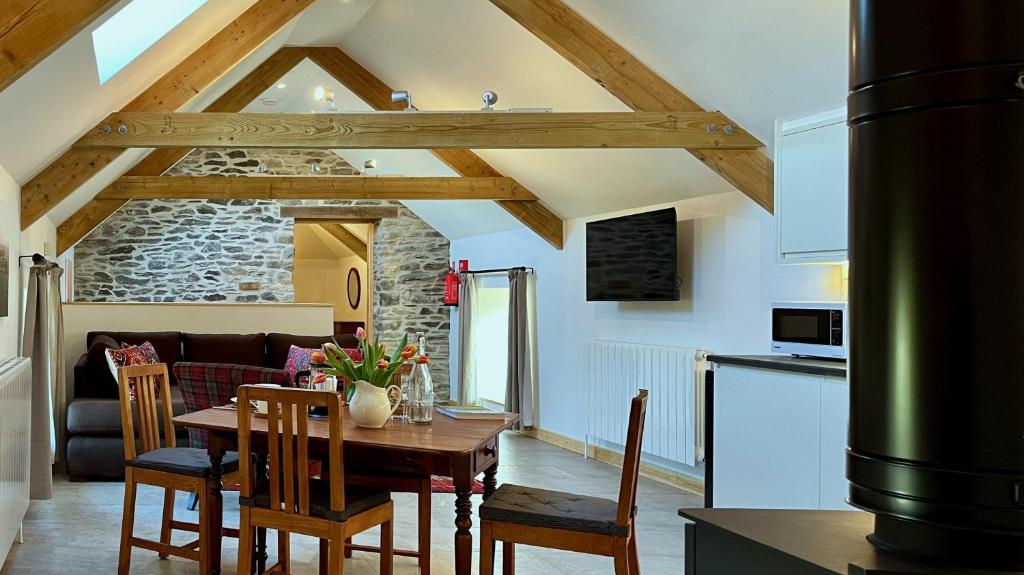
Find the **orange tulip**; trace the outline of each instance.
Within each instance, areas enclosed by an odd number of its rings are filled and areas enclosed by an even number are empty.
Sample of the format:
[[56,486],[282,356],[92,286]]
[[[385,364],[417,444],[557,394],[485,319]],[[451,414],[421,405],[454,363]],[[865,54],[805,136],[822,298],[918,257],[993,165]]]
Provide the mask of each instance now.
[[315,363],[319,363],[321,364],[326,362],[327,358],[324,353],[317,351],[313,351],[310,356],[311,362]]
[[376,367],[379,369],[387,369],[389,366],[389,362],[385,359],[381,359],[377,362]]
[[327,375],[322,373],[318,373],[312,378],[311,383],[316,384],[321,384],[327,381]]

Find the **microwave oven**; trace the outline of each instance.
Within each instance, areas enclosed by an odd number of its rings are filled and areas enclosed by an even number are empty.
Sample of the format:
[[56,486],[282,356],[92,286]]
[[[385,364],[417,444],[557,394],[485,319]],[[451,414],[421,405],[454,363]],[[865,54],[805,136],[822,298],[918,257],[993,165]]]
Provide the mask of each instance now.
[[846,302],[777,302],[772,305],[772,351],[778,353],[786,353],[791,355],[837,359],[847,359],[849,325]]

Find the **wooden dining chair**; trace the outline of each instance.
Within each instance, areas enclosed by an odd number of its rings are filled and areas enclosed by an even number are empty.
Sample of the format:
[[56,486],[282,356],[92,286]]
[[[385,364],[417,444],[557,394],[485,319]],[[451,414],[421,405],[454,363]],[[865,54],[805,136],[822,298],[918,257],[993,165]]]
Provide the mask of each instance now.
[[[207,527],[207,496],[215,486],[212,482],[210,460],[205,449],[177,448],[172,419],[171,397],[167,367],[163,364],[123,367],[118,370],[119,392],[126,465],[124,503],[118,573],[124,575],[129,574],[132,549],[138,547],[157,552],[162,559],[170,555],[198,561],[201,574],[208,572],[210,563]],[[134,527],[137,487],[140,483],[164,488],[165,492],[160,540],[155,541],[134,537]],[[176,491],[196,492],[199,498],[199,524],[173,520],[173,510]],[[238,455],[229,452],[223,459],[226,481],[237,481]],[[171,545],[172,530],[198,533],[198,539],[180,546]],[[136,398],[134,414],[129,384],[134,384]],[[238,536],[238,530],[224,529],[220,535]],[[137,447],[135,417],[139,420],[137,432],[139,443]],[[162,409],[158,409],[158,395]],[[166,440],[161,440],[161,429]]]
[[[428,474],[401,471],[387,472],[357,470],[346,475],[346,481],[351,484],[369,486],[375,485],[387,488],[394,493],[414,493],[417,497],[417,550],[393,549],[393,555],[417,558],[420,575],[430,575],[431,547],[432,475]],[[362,544],[354,544],[351,539],[346,542],[345,557],[351,557],[353,551],[380,553],[380,547]],[[394,374],[392,383],[401,389],[403,375],[411,374],[411,367],[405,366]]]
[[480,575],[492,575],[496,541],[503,541],[503,575],[514,574],[514,545],[523,544],[614,557],[615,575],[640,575],[634,518],[642,441],[648,392],[641,388],[631,405],[618,501],[506,484],[500,487],[480,505]]
[[[245,386],[238,388],[238,432],[240,464],[240,533],[238,573],[250,573],[253,565],[253,539],[255,529],[261,527],[277,530],[279,534],[279,562],[267,572],[290,573],[289,534],[298,533],[326,540],[328,573],[335,575],[343,574],[345,539],[380,525],[380,574],[391,575],[393,567],[393,505],[389,491],[379,487],[362,487],[345,484],[343,453],[343,397],[340,393],[294,389]],[[330,480],[311,478],[309,464],[312,447],[309,440],[309,407],[328,408],[329,437],[325,456],[312,453],[326,462]],[[266,436],[269,471],[267,481],[257,481],[257,474],[252,462],[254,433],[254,401],[267,401]]]

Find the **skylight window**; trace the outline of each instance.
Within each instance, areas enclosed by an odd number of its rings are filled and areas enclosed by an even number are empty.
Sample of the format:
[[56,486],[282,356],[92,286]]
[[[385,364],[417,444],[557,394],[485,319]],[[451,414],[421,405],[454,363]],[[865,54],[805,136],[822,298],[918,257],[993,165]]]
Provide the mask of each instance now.
[[93,31],[93,42],[100,84],[104,83],[116,74],[204,4],[207,0],[133,0]]

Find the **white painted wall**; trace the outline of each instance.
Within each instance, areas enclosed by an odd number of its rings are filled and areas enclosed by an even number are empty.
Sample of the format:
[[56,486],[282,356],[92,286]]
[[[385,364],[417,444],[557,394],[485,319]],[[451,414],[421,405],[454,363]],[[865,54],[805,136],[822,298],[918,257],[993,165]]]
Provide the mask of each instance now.
[[0,241],[8,246],[9,254],[8,285],[8,305],[9,315],[0,319],[0,360],[17,355],[19,351],[30,261],[26,260],[24,266],[18,267],[18,256],[38,252],[53,260],[56,238],[56,227],[50,218],[44,216],[25,231],[20,231],[20,187],[6,170],[0,165]]
[[[587,426],[580,402],[585,390],[582,379],[583,339],[596,338],[637,343],[702,347],[717,353],[770,353],[770,303],[777,300],[835,300],[843,297],[843,274],[839,266],[782,266],[776,263],[774,218],[737,191],[631,210],[566,221],[566,248],[559,253],[529,231],[519,230],[474,237],[451,242],[452,259],[469,259],[472,269],[529,265],[537,269],[540,421],[541,428],[582,440]],[[585,299],[585,222],[670,206],[676,206],[680,220],[693,220],[693,259],[688,296],[678,302],[588,303]],[[452,316],[453,367],[456,363],[457,309]],[[457,379],[453,368],[453,388]]]
[[15,356],[18,351],[19,319],[19,286],[17,260],[20,250],[20,210],[20,188],[6,170],[0,165],[0,243],[6,245],[9,251],[8,286],[9,284],[8,302],[9,316],[0,318],[0,360]]

